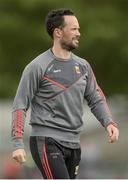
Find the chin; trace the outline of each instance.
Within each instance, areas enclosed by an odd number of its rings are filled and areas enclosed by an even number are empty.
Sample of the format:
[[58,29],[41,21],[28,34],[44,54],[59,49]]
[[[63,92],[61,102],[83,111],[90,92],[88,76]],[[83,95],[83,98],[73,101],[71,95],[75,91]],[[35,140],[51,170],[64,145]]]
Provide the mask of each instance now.
[[78,48],[79,47],[78,43],[77,45],[74,45],[74,49]]
[[79,45],[79,43],[74,43],[73,46],[77,48]]

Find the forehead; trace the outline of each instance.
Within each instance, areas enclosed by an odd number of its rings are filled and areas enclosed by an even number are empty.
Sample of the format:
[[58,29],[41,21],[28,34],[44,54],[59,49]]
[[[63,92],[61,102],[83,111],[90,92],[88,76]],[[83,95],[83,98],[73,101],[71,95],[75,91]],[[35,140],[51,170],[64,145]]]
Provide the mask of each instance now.
[[79,25],[78,21],[76,17],[71,15],[68,16],[67,14],[65,17],[64,15],[64,20],[66,27],[67,25],[70,26],[75,26],[79,27]]

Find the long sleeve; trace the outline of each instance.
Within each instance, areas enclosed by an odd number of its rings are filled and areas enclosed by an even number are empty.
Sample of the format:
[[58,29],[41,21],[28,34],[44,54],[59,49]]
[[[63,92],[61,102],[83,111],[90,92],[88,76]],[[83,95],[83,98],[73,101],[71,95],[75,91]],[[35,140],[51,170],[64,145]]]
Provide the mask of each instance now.
[[107,125],[111,123],[112,124],[116,126],[117,126],[116,122],[113,121],[111,113],[107,104],[106,99],[101,89],[98,85],[96,81],[96,79],[91,67],[90,66],[88,63],[88,73],[87,86],[85,92],[85,99],[86,99],[91,110],[95,117],[99,120],[102,125],[102,126],[106,127]]
[[13,147],[15,151],[15,149],[24,148],[23,141],[24,128],[25,120],[26,113],[36,92],[38,91],[40,78],[40,71],[38,67],[33,63],[32,63],[27,66],[26,67],[23,72],[14,100],[13,104],[12,117],[12,130],[11,134]]

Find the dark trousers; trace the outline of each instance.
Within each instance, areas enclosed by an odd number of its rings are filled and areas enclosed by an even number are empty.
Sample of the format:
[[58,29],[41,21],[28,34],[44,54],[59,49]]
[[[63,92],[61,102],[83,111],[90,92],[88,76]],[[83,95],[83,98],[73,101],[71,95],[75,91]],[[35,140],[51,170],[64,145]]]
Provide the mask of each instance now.
[[48,137],[31,136],[30,139],[30,148],[33,159],[35,162],[40,171],[41,171],[43,178],[48,179],[75,179],[76,176],[78,172],[79,165],[81,154],[81,149],[72,149],[65,147],[61,145],[52,138]]

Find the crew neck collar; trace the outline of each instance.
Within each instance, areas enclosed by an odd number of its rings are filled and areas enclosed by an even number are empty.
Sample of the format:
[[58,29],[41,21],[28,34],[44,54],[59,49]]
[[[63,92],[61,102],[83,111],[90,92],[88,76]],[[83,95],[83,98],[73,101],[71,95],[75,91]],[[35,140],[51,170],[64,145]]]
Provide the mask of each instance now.
[[50,48],[49,51],[50,55],[55,59],[59,61],[67,62],[72,60],[72,52],[70,58],[66,59],[55,56],[52,50],[52,48]]

